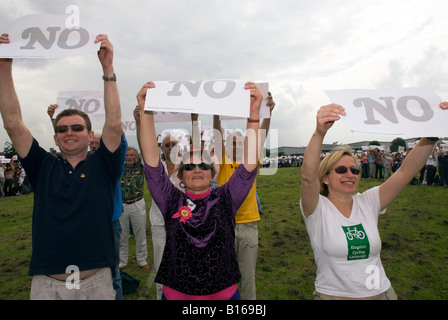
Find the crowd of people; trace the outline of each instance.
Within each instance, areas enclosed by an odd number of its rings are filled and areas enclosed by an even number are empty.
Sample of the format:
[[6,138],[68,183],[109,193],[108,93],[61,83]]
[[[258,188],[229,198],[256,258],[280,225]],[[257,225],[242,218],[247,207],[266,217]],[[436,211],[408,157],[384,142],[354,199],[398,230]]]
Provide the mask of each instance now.
[[[406,156],[406,152],[402,151],[392,152],[383,146],[382,147],[374,146],[368,146],[366,151],[352,151],[357,158],[361,168],[361,178],[369,178],[379,180],[386,180],[395,172],[399,169]],[[442,142],[435,145],[425,164],[412,180],[410,183],[414,185],[425,185],[440,186],[448,189],[448,144]],[[303,155],[284,155],[273,158],[264,158],[261,166],[265,168],[274,167],[280,168],[293,167],[302,167]],[[326,156],[321,155],[321,160]]]
[[27,177],[25,171],[17,160],[14,160],[7,163],[0,163],[0,197],[17,196],[23,194],[28,194],[32,192],[32,188],[30,185]]
[[[22,120],[20,103],[14,87],[12,59],[0,59],[0,111],[4,126],[18,154],[18,162],[24,170],[34,193],[32,252],[29,273],[32,277],[30,299],[122,299],[120,272],[128,263],[128,242],[131,227],[136,239],[137,263],[143,269],[149,269],[146,234],[146,207],[143,195],[145,182],[152,196],[150,212],[158,300],[224,300],[256,300],[255,274],[258,249],[258,222],[261,218],[256,190],[256,179],[259,168],[263,141],[270,126],[270,118],[261,120],[259,116],[263,97],[254,82],[247,82],[244,88],[250,95],[250,115],[246,123],[246,136],[236,133],[213,143],[215,147],[206,151],[201,143],[196,115],[192,113],[192,128],[191,143],[184,153],[178,154],[176,137],[168,135],[158,140],[153,113],[143,109],[155,85],[152,81],[144,83],[136,95],[137,105],[134,111],[141,161],[135,147],[129,146],[122,128],[120,100],[113,61],[114,48],[107,35],[99,34],[94,41],[100,44],[98,54],[104,85],[105,122],[100,135],[95,135],[89,118],[84,112],[74,109],[63,110],[53,119],[55,104],[48,108],[55,134],[54,140],[61,153],[54,155],[42,148]],[[381,245],[377,225],[378,218],[425,165],[428,172],[428,160],[439,138],[423,138],[400,164],[393,174],[385,170],[386,180],[380,185],[361,194],[356,193],[362,170],[361,160],[348,148],[339,147],[321,159],[322,142],[327,132],[345,111],[343,107],[332,104],[321,107],[317,114],[316,127],[301,162],[302,185],[300,208],[307,227],[317,266],[315,299],[396,299],[396,295],[381,263],[380,254]],[[378,269],[380,280],[371,287],[366,284],[366,271],[371,265]],[[213,128],[222,133],[219,116],[213,116]],[[4,34],[0,36],[0,45],[9,44],[9,36]],[[272,114],[275,104],[269,92],[267,102]],[[374,163],[376,178],[382,177],[383,171]],[[441,103],[440,108],[448,110],[448,103]]]
[[[381,150],[376,147],[372,147],[372,149],[361,154],[357,153],[358,160],[361,164],[362,172],[361,177],[382,180],[387,180],[392,174],[398,170],[406,157],[406,153],[402,152],[391,152],[388,150]],[[422,184],[435,186],[448,187],[448,150],[445,145],[439,144],[436,143],[426,162],[410,183],[414,185],[422,185]]]

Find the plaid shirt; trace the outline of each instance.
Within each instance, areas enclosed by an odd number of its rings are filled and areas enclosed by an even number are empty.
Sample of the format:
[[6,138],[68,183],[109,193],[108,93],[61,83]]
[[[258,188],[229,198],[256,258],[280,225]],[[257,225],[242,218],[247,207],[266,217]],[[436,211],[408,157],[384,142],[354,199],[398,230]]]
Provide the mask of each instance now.
[[137,161],[135,164],[130,167],[125,165],[121,178],[121,182],[122,198],[123,202],[127,202],[132,201],[139,199],[143,197],[144,187],[144,171],[143,166],[141,162]]

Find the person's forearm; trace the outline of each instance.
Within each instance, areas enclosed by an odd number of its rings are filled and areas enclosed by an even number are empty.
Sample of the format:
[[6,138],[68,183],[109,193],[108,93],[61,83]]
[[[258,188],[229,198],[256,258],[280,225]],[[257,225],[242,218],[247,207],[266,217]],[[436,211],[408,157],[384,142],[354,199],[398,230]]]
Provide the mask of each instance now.
[[106,123],[113,128],[117,129],[121,132],[121,107],[118,86],[116,81],[104,81],[104,100],[106,116]]
[[201,133],[200,122],[196,119],[194,120],[192,120],[192,126],[191,145],[193,149],[201,149]]
[[5,129],[9,134],[13,132],[18,123],[22,121],[21,111],[18,98],[15,89],[13,81],[12,72],[12,65],[4,63],[0,63],[0,110],[2,117]]
[[404,159],[400,168],[405,176],[411,180],[421,169],[425,164],[432,151],[437,140],[433,140],[426,138],[422,138],[419,142],[415,147]]
[[32,143],[32,135],[23,123],[19,101],[15,90],[12,73],[12,62],[6,62],[0,59],[0,113],[3,120],[4,127],[7,132],[18,155],[23,158],[27,155]]
[[260,153],[259,138],[258,140],[260,126],[259,123],[258,114],[251,114],[248,120],[247,119],[246,136],[244,142],[244,165],[247,171],[250,172],[254,170],[258,165],[258,161]]
[[140,147],[144,160],[146,164],[152,167],[157,167],[159,163],[159,156],[157,138],[155,127],[153,112],[148,112],[142,111],[140,116],[139,135]]
[[301,170],[302,180],[310,182],[314,181],[318,179],[318,173],[320,162],[320,158],[322,150],[322,145],[324,137],[322,134],[317,131],[315,131],[312,136],[305,151]]
[[[104,94],[105,116],[105,122],[103,130],[103,140],[107,147],[110,151],[114,151],[120,144],[122,131],[121,112],[121,107],[118,86],[116,81],[110,81],[104,80]],[[108,68],[103,68],[104,77],[110,78],[114,76],[113,66]]]

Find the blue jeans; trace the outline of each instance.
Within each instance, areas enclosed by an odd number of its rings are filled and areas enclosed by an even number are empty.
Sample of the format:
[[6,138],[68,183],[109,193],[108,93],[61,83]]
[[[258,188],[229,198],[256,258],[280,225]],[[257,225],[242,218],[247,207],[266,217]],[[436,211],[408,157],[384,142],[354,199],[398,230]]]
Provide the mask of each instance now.
[[115,300],[123,300],[122,285],[119,267],[119,251],[120,245],[121,229],[121,225],[119,219],[116,219],[118,220],[112,222],[113,226],[114,238],[114,242],[115,264],[115,275],[113,278],[113,287],[116,291],[116,295]]

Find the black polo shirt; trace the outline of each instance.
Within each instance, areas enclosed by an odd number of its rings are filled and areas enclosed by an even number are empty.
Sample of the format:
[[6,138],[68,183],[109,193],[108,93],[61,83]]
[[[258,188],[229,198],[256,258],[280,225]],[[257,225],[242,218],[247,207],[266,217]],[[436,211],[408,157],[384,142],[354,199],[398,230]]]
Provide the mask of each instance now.
[[56,158],[39,146],[37,141],[33,140],[32,146],[27,156],[20,160],[34,190],[34,200],[32,234],[32,252],[29,275],[66,273],[67,267],[73,265],[78,267],[80,271],[114,266],[114,248],[112,224],[113,204],[116,183],[120,173],[120,147],[113,153],[109,152],[102,141],[97,151],[88,154],[86,160],[82,161],[74,168],[65,160],[61,157]]

